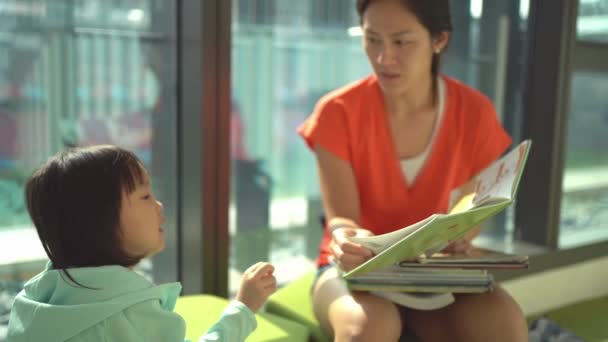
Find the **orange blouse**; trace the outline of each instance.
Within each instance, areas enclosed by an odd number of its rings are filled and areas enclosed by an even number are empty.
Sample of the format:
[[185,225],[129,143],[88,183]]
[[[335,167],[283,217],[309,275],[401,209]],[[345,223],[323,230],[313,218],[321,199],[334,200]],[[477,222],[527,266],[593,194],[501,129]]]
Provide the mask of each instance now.
[[[339,158],[351,164],[355,175],[360,201],[360,225],[376,234],[384,234],[411,225],[435,213],[447,212],[450,191],[461,185],[496,159],[511,145],[511,139],[499,122],[491,101],[486,96],[454,79],[442,76],[446,85],[444,112],[435,140],[427,159],[414,182],[408,188],[392,139],[379,85],[375,76],[371,76],[333,91],[319,100],[311,116],[299,127],[298,132],[312,150],[318,144]],[[325,230],[317,263],[318,267],[328,263],[330,234]]]

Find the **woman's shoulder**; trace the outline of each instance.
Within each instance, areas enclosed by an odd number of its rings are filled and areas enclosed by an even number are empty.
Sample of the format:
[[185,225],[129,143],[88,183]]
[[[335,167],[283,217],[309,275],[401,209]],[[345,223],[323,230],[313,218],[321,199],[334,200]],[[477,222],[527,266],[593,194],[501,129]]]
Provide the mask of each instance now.
[[377,78],[373,75],[366,76],[367,77],[353,81],[334,90],[328,92],[319,99],[318,104],[322,106],[332,103],[355,103],[368,96],[369,92],[377,86]]
[[442,74],[442,78],[445,82],[448,92],[450,99],[457,99],[457,102],[468,107],[474,105],[478,106],[481,105],[487,105],[492,103],[488,96],[487,96],[480,91],[476,89],[471,86],[466,84],[459,80]]

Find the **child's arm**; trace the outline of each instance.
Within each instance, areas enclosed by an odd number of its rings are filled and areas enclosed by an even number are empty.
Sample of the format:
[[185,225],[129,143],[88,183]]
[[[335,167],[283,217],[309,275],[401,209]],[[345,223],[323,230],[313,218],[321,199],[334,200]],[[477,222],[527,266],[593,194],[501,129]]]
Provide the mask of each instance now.
[[231,302],[224,311],[219,321],[213,325],[209,331],[205,335],[200,338],[199,342],[208,341],[244,341],[251,332],[255,329],[257,324],[255,318],[254,312],[260,309],[266,301],[269,295],[273,293],[276,289],[276,280],[273,274],[274,267],[267,263],[259,262],[249,268],[244,272],[240,288],[236,296],[236,300]]
[[244,304],[236,300],[233,301],[227,306],[218,322],[213,325],[206,334],[199,339],[199,342],[216,341],[244,341],[251,332],[256,329],[257,324],[254,313]]

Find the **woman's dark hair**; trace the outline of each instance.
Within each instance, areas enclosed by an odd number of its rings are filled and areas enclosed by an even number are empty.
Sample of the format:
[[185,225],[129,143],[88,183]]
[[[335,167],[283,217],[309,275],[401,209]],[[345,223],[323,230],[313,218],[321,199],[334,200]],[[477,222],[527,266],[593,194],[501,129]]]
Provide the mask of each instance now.
[[105,145],[80,148],[72,148],[53,156],[28,179],[25,189],[26,202],[28,211],[44,248],[55,269],[61,270],[74,282],[79,285],[66,270],[67,268],[88,267],[107,265],[121,265],[127,267],[137,264],[143,256],[130,256],[122,249],[121,234],[119,228],[120,213],[123,191],[130,195],[144,179],[144,173],[141,161],[132,153],[116,146]]
[[[432,38],[437,38],[443,31],[452,32],[453,28],[450,10],[450,0],[401,0],[402,5],[412,12],[416,16],[418,20],[430,33]],[[356,7],[361,22],[362,23],[364,14],[370,4],[374,0],[357,0]],[[431,72],[434,77],[439,73],[440,60],[440,54],[434,54],[431,66]]]

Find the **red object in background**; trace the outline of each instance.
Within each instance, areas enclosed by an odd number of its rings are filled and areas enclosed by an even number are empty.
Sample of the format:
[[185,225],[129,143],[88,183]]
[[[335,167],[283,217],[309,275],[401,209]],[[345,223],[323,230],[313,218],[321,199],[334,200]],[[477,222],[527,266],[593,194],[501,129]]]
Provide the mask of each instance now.
[[244,129],[242,119],[237,107],[236,109],[233,105],[233,109],[231,113],[230,145],[232,159],[241,160],[247,160],[248,158],[243,144],[245,139],[244,134]]

